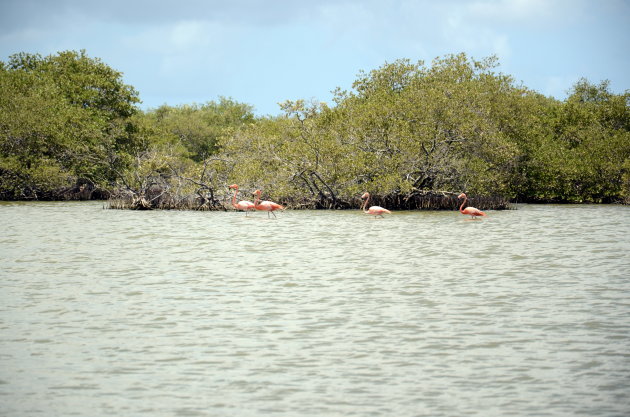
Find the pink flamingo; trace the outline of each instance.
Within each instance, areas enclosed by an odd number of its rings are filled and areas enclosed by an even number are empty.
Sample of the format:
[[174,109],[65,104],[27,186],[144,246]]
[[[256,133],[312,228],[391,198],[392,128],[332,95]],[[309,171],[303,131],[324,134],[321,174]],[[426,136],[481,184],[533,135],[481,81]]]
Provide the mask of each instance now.
[[284,210],[284,206],[281,205],[274,202],[268,201],[264,201],[260,202],[261,191],[257,190],[252,194],[257,195],[254,202],[254,206],[256,210],[264,211],[268,211],[268,217],[270,217],[270,213],[274,215],[274,218],[276,218],[274,211],[277,210]]
[[459,209],[460,212],[465,215],[470,215],[471,219],[475,219],[477,217],[482,216],[486,216],[486,214],[482,211],[476,208],[472,207],[468,207],[464,210],[463,208],[467,201],[467,197],[465,193],[461,193],[458,197],[458,199],[463,198],[464,198],[464,200],[461,205]]
[[245,211],[247,217],[247,212],[255,209],[255,205],[251,202],[246,200],[239,201],[237,204],[236,199],[236,197],[239,191],[239,188],[237,184],[234,184],[229,186],[230,189],[235,189],[232,201],[232,205],[235,209],[243,211]]
[[370,209],[364,210],[367,206],[370,196],[369,192],[365,192],[360,198],[365,199],[360,209],[366,214],[383,217],[383,214],[391,214],[391,211],[388,210],[379,206],[372,206],[368,208]]

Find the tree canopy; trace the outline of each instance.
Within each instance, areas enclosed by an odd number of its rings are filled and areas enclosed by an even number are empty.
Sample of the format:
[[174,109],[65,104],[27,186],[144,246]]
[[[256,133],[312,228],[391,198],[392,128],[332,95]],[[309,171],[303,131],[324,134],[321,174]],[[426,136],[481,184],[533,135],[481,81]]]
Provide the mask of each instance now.
[[80,180],[95,186],[107,186],[115,179],[117,171],[126,169],[125,154],[134,151],[136,135],[131,118],[137,111],[138,92],[122,82],[122,75],[97,59],[88,57],[84,52],[68,51],[46,57],[23,53],[14,55],[0,67],[0,169],[2,176],[0,195],[5,199],[59,198],[64,190],[75,185]]
[[84,186],[101,191],[92,197],[125,193],[145,207],[168,207],[164,202],[178,196],[192,207],[215,207],[227,193],[227,184],[238,183],[243,190],[263,189],[266,195],[295,206],[341,208],[354,206],[360,192],[369,191],[377,198],[391,198],[395,205],[424,193],[465,192],[532,202],[601,202],[630,201],[630,93],[613,94],[607,81],[594,84],[583,78],[574,85],[567,100],[560,101],[531,90],[498,71],[497,57],[475,60],[463,54],[442,56],[428,63],[400,59],[367,72],[360,72],[350,90],[335,89],[333,104],[301,100],[281,102],[282,116],[255,117],[252,106],[224,97],[204,103],[140,110],[138,92],[122,81],[122,74],[84,52],[67,51],[45,57],[20,52],[0,64],[0,199],[61,199]]

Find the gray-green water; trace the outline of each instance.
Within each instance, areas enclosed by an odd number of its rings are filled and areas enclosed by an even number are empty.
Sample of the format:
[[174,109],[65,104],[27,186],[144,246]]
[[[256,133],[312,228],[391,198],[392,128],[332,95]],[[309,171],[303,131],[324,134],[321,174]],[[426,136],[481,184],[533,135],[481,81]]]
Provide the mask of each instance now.
[[269,221],[266,213],[204,212],[145,212],[102,210],[102,203],[0,203],[0,415],[13,416],[345,416],[625,416],[630,415],[630,208],[618,206],[520,206],[515,211],[492,212],[482,221],[468,221],[457,212],[398,212],[384,219],[372,219],[356,211],[285,211]]

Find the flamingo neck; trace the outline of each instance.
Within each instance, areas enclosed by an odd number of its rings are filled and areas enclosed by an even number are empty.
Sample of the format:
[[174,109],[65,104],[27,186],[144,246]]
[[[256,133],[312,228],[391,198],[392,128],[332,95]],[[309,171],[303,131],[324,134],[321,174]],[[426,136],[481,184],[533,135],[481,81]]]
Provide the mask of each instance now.
[[237,206],[236,202],[237,192],[238,194],[238,189],[236,189],[235,188],[233,197],[232,201],[232,205],[235,207]]
[[259,206],[260,199],[260,195],[259,194],[255,194],[254,206],[257,207]]
[[466,197],[465,195],[464,200],[461,205],[459,209],[460,212],[463,213],[463,208],[467,201],[467,195]]
[[368,213],[367,206],[368,208],[368,202],[370,198],[370,196],[368,195],[361,208],[362,209],[364,213]]

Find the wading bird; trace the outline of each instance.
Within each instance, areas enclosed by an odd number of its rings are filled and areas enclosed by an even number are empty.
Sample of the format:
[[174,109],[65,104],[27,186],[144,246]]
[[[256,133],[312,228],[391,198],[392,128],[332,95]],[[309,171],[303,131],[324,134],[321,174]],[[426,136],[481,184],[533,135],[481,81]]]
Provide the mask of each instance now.
[[365,210],[367,206],[370,196],[369,192],[365,192],[360,198],[365,199],[360,209],[366,214],[383,217],[383,214],[390,214],[392,213],[388,210],[379,206],[372,206],[368,208],[370,209]]
[[255,209],[255,205],[251,202],[246,200],[239,201],[237,204],[236,199],[239,189],[238,184],[234,184],[229,186],[230,189],[234,189],[234,193],[232,201],[232,205],[235,209],[243,211],[245,211],[247,217],[248,210],[249,211],[251,211]]
[[268,211],[268,218],[270,213],[274,215],[274,219],[276,217],[275,213],[272,213],[276,210],[284,210],[283,206],[274,202],[268,201],[260,201],[261,190],[257,190],[253,193],[256,197],[254,202],[254,206],[256,210],[264,211]]
[[458,199],[463,198],[464,198],[464,200],[461,205],[459,209],[460,212],[465,215],[470,215],[471,219],[475,219],[477,217],[482,216],[486,216],[486,214],[482,211],[476,208],[472,207],[468,207],[465,209],[463,208],[467,201],[467,197],[465,193],[461,193],[458,197]]

